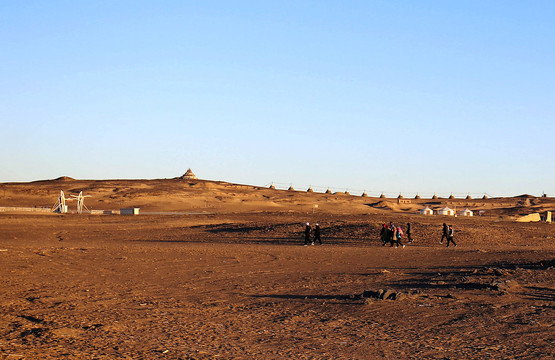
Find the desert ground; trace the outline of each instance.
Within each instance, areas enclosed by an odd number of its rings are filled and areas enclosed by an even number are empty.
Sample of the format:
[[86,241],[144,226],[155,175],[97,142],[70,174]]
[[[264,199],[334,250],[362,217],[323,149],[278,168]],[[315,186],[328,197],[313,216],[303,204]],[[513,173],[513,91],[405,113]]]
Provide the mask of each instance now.
[[[514,222],[515,215],[537,211],[555,210],[555,199],[526,196],[488,199],[413,199],[405,204],[393,199],[279,190],[212,181],[172,179],[152,180],[78,180],[64,178],[48,181],[0,184],[0,207],[52,207],[60,190],[68,194],[83,191],[88,209],[115,210],[125,207],[141,207],[139,216],[0,212],[0,359],[524,359],[553,359],[555,355],[555,229],[553,224]],[[380,224],[391,221],[403,226],[412,223],[414,242],[403,248],[383,246],[379,238]],[[483,216],[467,217],[424,216],[416,213],[422,206],[483,210]],[[303,246],[304,222],[321,223],[323,245]],[[443,221],[453,225],[458,246],[448,248],[439,243]]]

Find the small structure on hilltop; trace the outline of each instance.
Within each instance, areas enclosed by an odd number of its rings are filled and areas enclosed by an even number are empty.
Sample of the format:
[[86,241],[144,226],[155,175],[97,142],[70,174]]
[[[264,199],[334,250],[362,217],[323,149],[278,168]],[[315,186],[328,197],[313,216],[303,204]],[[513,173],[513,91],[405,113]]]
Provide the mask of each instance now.
[[332,194],[332,193],[331,189],[328,188],[325,193],[326,194]]
[[184,175],[180,177],[180,179],[187,180],[196,180],[198,179],[196,175],[194,174],[190,168],[189,168]]
[[433,215],[433,210],[430,208],[426,206],[426,207],[420,210],[420,214],[425,215]]
[[473,216],[473,211],[471,211],[471,210],[467,208],[459,212],[459,215],[464,216]]
[[380,196],[380,198],[385,199],[386,198],[385,194],[382,193]]
[[452,193],[449,197],[449,199],[455,199],[454,195]]
[[448,207],[445,207],[437,211],[438,215],[452,216],[456,215],[455,214],[454,210]]
[[269,187],[269,189],[274,189],[275,190],[276,189],[274,185],[272,183]]
[[487,200],[488,198],[488,197],[485,193],[482,198],[483,200]]
[[438,197],[435,193],[432,197],[432,199],[435,199],[433,200],[438,199]]
[[343,193],[346,195],[350,195],[349,191],[347,190]]
[[308,193],[312,193],[313,191],[312,187],[309,187],[307,190]]
[[467,200],[471,200],[473,198],[468,194],[466,197]]
[[295,191],[295,190],[292,185],[288,188],[288,191]]
[[414,199],[421,199],[420,195],[417,194]]
[[367,193],[365,192],[363,192],[361,196],[364,197],[368,197]]

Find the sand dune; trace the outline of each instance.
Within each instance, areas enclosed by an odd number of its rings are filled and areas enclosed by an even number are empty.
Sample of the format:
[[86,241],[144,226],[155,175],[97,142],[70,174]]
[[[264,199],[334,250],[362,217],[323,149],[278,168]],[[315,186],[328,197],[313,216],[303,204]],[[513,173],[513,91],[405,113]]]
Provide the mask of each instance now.
[[77,180],[66,176],[53,180],[39,181],[28,183],[0,183],[0,206],[9,206],[46,207],[55,205],[60,189],[67,194],[77,194],[81,191],[91,197],[86,199],[86,204],[89,209],[107,210],[116,210],[123,207],[139,207],[144,211],[190,211],[245,212],[271,210],[296,211],[312,211],[362,214],[367,213],[379,213],[384,211],[414,213],[426,206],[437,209],[447,206],[459,210],[466,208],[475,211],[482,211],[484,216],[512,216],[555,209],[555,198],[538,198],[526,195],[510,198],[468,199],[410,199],[401,204],[395,199],[384,199],[338,194],[326,194],[314,192],[278,190],[218,181],[171,179],[143,180]]

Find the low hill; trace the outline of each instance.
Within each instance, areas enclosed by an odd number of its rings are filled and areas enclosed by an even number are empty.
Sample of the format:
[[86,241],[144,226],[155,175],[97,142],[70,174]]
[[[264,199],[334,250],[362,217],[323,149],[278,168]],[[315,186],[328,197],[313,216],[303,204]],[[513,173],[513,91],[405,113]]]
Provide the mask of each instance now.
[[[86,205],[89,209],[106,210],[115,210],[126,207],[140,207],[142,212],[170,212],[197,211],[225,213],[268,211],[321,212],[347,214],[402,212],[414,213],[426,206],[436,210],[446,206],[458,210],[468,208],[474,211],[482,210],[484,215],[502,216],[523,214],[555,209],[555,199],[524,196],[508,198],[474,199],[419,199],[403,200],[402,204],[396,199],[389,199],[340,194],[327,194],[314,192],[282,190],[217,181],[194,179],[115,180],[78,180],[66,176],[51,180],[47,180],[25,183],[0,183],[0,206],[51,207],[56,203],[59,194],[62,189],[68,198],[70,194],[82,193],[91,196],[86,198]],[[70,211],[74,204],[69,202]]]

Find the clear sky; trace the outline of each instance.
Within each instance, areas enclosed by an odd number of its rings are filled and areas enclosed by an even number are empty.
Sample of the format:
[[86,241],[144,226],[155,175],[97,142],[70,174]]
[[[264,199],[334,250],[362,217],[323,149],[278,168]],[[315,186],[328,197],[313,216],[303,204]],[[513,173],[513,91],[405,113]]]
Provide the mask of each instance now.
[[200,178],[248,184],[323,188],[393,194],[487,194],[498,195],[555,193],[555,1],[542,1],[282,1],[29,1],[0,1],[0,182],[50,179],[65,175],[79,179],[168,178],[182,175],[190,166]]

